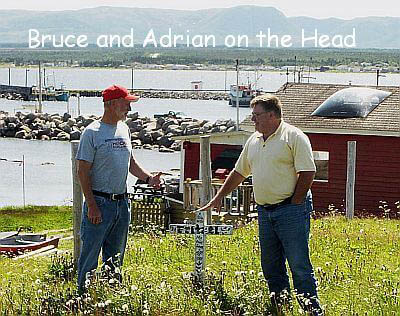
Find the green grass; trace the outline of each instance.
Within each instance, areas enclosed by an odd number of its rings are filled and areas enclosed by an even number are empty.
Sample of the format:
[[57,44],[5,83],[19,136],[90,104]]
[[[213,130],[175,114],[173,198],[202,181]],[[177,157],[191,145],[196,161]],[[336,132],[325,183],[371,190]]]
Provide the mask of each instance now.
[[[260,257],[257,233],[257,225],[254,223],[236,230],[233,236],[212,236],[207,238],[207,266],[205,287],[202,291],[192,286],[189,273],[193,270],[194,241],[192,236],[163,234],[157,227],[149,228],[144,232],[134,228],[130,236],[123,269],[124,279],[122,286],[115,286],[114,281],[99,277],[90,283],[88,295],[78,296],[75,289],[75,281],[71,279],[71,256],[67,254],[58,257],[15,260],[0,257],[0,315],[39,314],[62,315],[66,314],[161,315],[269,315],[271,311],[267,287],[260,271]],[[371,218],[348,221],[340,216],[329,216],[313,221],[310,245],[313,263],[318,281],[320,298],[328,315],[400,315],[400,221]],[[294,310],[287,315],[300,315],[296,302]],[[52,229],[63,228],[64,223],[56,222]],[[62,247],[72,249],[72,243],[62,245]]]
[[21,227],[24,229],[30,229],[35,232],[54,229],[64,229],[72,227],[72,208],[65,206],[33,206],[29,205],[24,208],[22,207],[12,207],[14,206],[0,208],[0,231],[15,231]]

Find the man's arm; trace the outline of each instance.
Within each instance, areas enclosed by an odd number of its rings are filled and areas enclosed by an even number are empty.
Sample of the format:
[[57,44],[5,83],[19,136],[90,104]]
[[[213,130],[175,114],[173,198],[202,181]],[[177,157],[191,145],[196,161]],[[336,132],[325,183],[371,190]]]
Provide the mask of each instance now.
[[148,177],[148,179],[149,179],[147,183],[152,186],[153,186],[158,189],[160,186],[161,182],[160,177],[162,174],[160,171],[156,176],[152,176],[150,172],[145,169],[137,162],[135,158],[131,154],[129,172],[141,180],[146,181]]
[[217,211],[220,211],[222,202],[222,199],[236,188],[245,178],[239,173],[234,170],[232,170],[223,185],[211,201],[201,208],[200,207],[199,211],[204,211],[212,207],[217,209]]
[[294,193],[292,197],[291,202],[293,204],[299,204],[303,203],[304,200],[309,189],[310,189],[314,179],[315,173],[315,171],[300,171],[298,174],[298,178]]
[[92,186],[90,176],[90,172],[92,165],[92,163],[82,160],[77,160],[78,164],[77,165],[78,169],[77,172],[81,187],[83,193],[85,197],[86,203],[88,207],[88,217],[90,221],[94,224],[99,224],[102,220],[101,213],[95,201],[94,196],[92,190]]

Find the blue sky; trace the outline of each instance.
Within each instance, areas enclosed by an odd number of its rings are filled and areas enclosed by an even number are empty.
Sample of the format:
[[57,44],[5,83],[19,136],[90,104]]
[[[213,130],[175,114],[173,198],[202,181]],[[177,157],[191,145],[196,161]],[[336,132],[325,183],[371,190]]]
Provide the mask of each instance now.
[[94,7],[103,5],[125,7],[158,8],[192,10],[219,7],[230,7],[240,5],[253,5],[270,6],[275,7],[281,11],[287,16],[308,16],[318,18],[324,18],[333,17],[347,19],[358,17],[371,16],[387,16],[400,17],[400,5],[398,0],[383,0],[377,1],[355,0],[351,1],[347,0],[304,0],[300,1],[288,0],[252,0],[248,1],[238,0],[198,0],[194,1],[170,0],[139,0],[135,1],[123,0],[100,0],[96,1],[92,0],[85,1],[79,0],[58,1],[50,0],[18,0],[14,1],[1,1],[0,5],[0,9],[17,9],[40,10],[55,10],[78,9]]

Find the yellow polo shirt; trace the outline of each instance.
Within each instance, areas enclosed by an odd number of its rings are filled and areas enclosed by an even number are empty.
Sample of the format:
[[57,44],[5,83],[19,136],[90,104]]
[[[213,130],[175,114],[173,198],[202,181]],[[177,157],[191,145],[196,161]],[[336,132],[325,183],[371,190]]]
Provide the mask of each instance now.
[[253,176],[253,187],[256,203],[263,205],[278,203],[293,195],[298,178],[297,173],[301,171],[315,171],[316,169],[313,158],[312,150],[310,142],[307,136],[299,129],[285,122],[282,121],[277,130],[264,141],[262,134],[258,132],[253,133],[247,141],[235,166],[234,170],[244,177],[248,177],[251,173]]

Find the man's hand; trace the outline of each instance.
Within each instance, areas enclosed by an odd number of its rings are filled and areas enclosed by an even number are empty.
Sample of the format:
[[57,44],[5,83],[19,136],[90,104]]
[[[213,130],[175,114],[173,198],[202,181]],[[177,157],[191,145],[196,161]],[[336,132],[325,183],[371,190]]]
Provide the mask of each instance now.
[[102,217],[101,212],[99,208],[96,203],[88,207],[88,218],[91,223],[95,225],[100,224],[102,221]]
[[159,189],[161,185],[161,183],[162,183],[160,178],[162,174],[162,172],[158,172],[158,174],[154,176],[150,176],[149,181],[149,185],[153,186],[155,189]]
[[215,196],[211,201],[196,211],[206,211],[211,208],[216,210],[218,213],[219,214],[221,210],[222,204],[222,198]]

